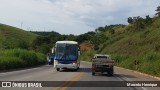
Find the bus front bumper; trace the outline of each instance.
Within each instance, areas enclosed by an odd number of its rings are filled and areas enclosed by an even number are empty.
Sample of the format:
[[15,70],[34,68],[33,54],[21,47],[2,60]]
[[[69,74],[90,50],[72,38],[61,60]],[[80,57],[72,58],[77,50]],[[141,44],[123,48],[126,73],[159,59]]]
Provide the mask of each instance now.
[[57,64],[56,63],[55,68],[68,69],[77,69],[78,67],[78,65],[76,64]]

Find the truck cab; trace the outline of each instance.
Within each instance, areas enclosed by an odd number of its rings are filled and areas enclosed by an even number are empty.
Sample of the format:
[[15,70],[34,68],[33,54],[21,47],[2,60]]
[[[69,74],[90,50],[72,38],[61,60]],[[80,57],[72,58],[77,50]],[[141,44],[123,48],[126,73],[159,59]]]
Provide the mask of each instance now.
[[103,73],[107,72],[110,76],[112,76],[114,72],[114,62],[111,58],[111,56],[106,54],[94,54],[92,60],[92,75],[94,75],[98,72]]

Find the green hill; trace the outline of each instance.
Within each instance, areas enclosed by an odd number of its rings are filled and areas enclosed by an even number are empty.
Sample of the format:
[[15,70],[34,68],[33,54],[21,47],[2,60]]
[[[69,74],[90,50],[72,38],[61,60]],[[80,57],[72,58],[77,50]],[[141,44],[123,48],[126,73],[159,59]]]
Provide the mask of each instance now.
[[104,27],[98,27],[93,34],[86,34],[78,38],[84,38],[85,35],[85,39],[81,40],[83,42],[81,43],[87,42],[91,44],[91,49],[86,50],[81,52],[82,53],[80,59],[90,61],[93,54],[93,53],[97,53],[108,54],[112,55],[113,60],[115,60],[117,66],[118,66],[130,69],[135,70],[153,75],[158,76],[160,77],[160,15],[152,17],[146,16],[146,18],[143,18],[139,16],[137,17],[129,17],[128,20],[128,25],[117,24],[115,25],[107,25]]
[[46,56],[40,52],[37,52],[32,49],[32,43],[36,40],[38,35],[34,34],[30,32],[25,31],[21,29],[20,29],[10,26],[2,24],[0,24],[0,71],[2,70],[15,69],[29,67],[31,67],[44,64],[46,63]]
[[[153,22],[148,25],[147,24],[142,28],[136,29],[138,28],[134,25],[136,24],[130,24],[122,27],[120,26],[113,26],[112,29],[104,30],[105,31],[100,31],[99,34],[103,34],[102,33],[108,38],[104,42],[99,44],[99,49],[96,51],[99,53],[111,54],[117,65],[120,66],[131,69],[136,70],[154,75],[160,76],[160,64],[159,66],[160,60],[160,19],[159,17],[156,17],[152,18],[152,20]],[[114,30],[114,33],[110,33],[112,32],[109,30]]]
[[0,24],[0,48],[3,49],[7,49],[18,48],[22,48],[27,49],[36,37],[38,35],[25,31],[18,28],[2,24]]

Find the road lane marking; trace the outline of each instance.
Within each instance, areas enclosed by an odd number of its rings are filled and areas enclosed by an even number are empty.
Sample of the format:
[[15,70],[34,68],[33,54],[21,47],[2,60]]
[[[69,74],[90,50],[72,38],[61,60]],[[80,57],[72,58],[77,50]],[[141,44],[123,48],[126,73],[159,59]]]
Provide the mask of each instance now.
[[144,90],[149,90],[143,87],[140,87]]
[[148,77],[153,78],[159,80],[160,80],[160,78],[155,76],[153,76],[149,74],[144,73],[142,72],[129,69],[121,67],[115,66],[117,68],[130,71],[135,73],[138,74]]
[[[67,88],[68,87],[72,85],[78,80],[81,78],[84,73],[80,73],[79,75],[71,80],[73,82],[68,82],[70,83],[66,84],[66,86],[61,88],[61,90],[66,90]],[[74,83],[74,81],[75,81],[75,82]]]
[[80,72],[79,73],[75,75],[75,76],[71,78],[67,81],[59,85],[61,86],[63,87],[56,87],[56,88],[52,90],[63,90],[61,88],[65,89],[67,88],[62,88],[65,87],[66,87],[70,85],[70,83],[73,83],[69,81],[75,81],[79,79],[82,75],[84,73]]
[[59,85],[59,86],[63,86],[61,87],[56,87],[52,90],[64,90],[68,88],[66,87],[68,87],[75,83],[74,81],[76,81],[80,79],[84,73],[82,72],[78,72],[75,76],[71,78],[67,81]]
[[[118,75],[122,77],[117,77],[123,81],[132,81],[134,80],[130,79],[123,75]],[[149,90],[147,88],[143,87],[138,87],[141,88],[144,90]],[[131,88],[136,88],[134,87],[128,87]]]

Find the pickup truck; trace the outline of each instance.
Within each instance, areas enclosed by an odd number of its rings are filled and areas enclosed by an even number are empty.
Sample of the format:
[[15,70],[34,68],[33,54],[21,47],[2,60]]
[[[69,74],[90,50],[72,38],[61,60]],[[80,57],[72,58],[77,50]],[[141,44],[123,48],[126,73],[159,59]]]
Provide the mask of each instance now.
[[114,72],[114,61],[112,60],[110,55],[102,54],[94,54],[92,60],[92,75],[95,75],[97,73],[95,72],[106,73],[106,72],[111,76],[112,76]]

